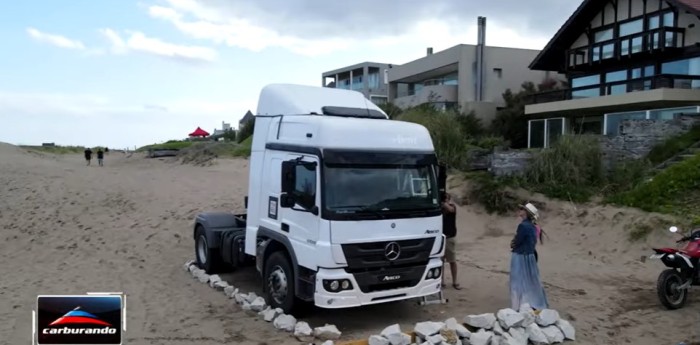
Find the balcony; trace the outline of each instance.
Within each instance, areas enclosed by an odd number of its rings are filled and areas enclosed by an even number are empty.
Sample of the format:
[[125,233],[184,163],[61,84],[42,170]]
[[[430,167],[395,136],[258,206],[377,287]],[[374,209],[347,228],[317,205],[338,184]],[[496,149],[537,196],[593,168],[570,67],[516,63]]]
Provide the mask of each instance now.
[[395,98],[392,102],[403,109],[426,103],[453,103],[458,101],[457,93],[458,85],[431,85],[425,84],[419,91],[412,95]]
[[683,48],[685,45],[685,28],[667,27],[659,28],[600,42],[589,46],[566,50],[567,70],[574,71],[612,60],[618,60],[640,56],[644,56],[649,59],[649,54],[664,52],[669,50]]
[[527,115],[558,112],[577,111],[585,109],[595,109],[603,111],[625,111],[634,106],[651,106],[655,105],[672,106],[680,106],[688,104],[700,104],[700,76],[678,75],[663,74],[647,77],[574,88],[549,91],[530,95],[525,98]]

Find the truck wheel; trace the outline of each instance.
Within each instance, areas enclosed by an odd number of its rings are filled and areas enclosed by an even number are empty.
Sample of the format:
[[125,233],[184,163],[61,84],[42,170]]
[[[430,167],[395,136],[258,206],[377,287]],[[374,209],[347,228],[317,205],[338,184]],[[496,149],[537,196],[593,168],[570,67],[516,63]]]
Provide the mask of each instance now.
[[688,289],[678,289],[684,282],[682,277],[679,272],[674,269],[667,269],[660,274],[657,281],[657,294],[662,304],[668,309],[673,310],[682,308],[686,302]]
[[268,304],[273,308],[281,308],[285,313],[289,313],[295,308],[295,288],[294,284],[295,280],[293,271],[288,259],[281,250],[271,254],[267,259],[265,263],[265,271],[264,281]]
[[221,260],[218,249],[210,248],[207,240],[204,228],[200,225],[196,227],[195,236],[195,254],[197,266],[202,269],[208,274],[216,273],[221,268]]

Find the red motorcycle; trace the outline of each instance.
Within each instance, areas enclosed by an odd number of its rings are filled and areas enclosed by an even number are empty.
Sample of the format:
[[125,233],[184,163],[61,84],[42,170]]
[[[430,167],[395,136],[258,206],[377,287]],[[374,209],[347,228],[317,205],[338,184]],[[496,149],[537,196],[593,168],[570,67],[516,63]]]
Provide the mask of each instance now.
[[[653,248],[655,253],[648,258],[653,259],[660,259],[669,269],[664,270],[659,276],[657,282],[657,294],[662,304],[668,309],[678,309],[683,307],[686,302],[688,291],[691,286],[700,285],[700,229],[695,229],[691,231],[689,236],[684,236],[675,243],[688,242],[683,249],[671,248]],[[673,226],[669,230],[674,233],[679,231],[678,227]]]

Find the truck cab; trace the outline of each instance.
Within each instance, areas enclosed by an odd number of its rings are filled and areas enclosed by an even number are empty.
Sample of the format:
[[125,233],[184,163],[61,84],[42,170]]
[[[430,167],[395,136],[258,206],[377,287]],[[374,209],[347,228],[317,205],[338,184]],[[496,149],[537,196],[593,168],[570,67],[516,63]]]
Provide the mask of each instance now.
[[204,269],[252,262],[260,274],[268,304],[289,311],[303,301],[324,308],[346,308],[420,297],[437,293],[441,287],[442,261],[445,240],[442,234],[441,193],[444,183],[429,132],[421,125],[389,119],[384,112],[358,92],[346,90],[274,83],[262,89],[257,109],[250,161],[250,174],[245,215],[207,213],[198,215],[195,221],[195,246],[198,264]]

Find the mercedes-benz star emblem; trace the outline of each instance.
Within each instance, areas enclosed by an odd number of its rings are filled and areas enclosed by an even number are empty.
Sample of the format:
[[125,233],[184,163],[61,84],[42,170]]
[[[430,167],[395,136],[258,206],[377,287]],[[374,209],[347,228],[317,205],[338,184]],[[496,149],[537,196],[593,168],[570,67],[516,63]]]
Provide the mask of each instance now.
[[399,258],[401,251],[399,244],[395,242],[391,242],[386,245],[385,250],[385,256],[389,261],[393,261]]

